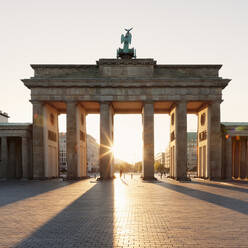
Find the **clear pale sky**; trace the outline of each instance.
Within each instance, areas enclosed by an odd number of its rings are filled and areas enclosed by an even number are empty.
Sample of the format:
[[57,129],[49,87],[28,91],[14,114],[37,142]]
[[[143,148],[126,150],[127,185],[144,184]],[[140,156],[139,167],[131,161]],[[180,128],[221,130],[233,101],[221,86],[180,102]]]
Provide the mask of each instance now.
[[[104,1],[64,0],[44,0],[40,1],[28,0],[0,0],[0,9],[0,110],[7,112],[11,117],[9,122],[31,122],[32,116],[32,108],[29,102],[30,92],[19,79],[32,77],[33,71],[28,64],[51,64],[55,63],[62,64],[93,64],[100,58],[115,58],[116,49],[120,46],[120,35],[124,32],[124,28],[134,27],[132,45],[137,49],[137,58],[153,58],[160,64],[224,64],[220,72],[222,77],[232,79],[229,85],[223,92],[224,101],[221,106],[221,121],[248,121],[247,99],[248,95],[248,84],[247,75],[248,61],[248,0],[175,0],[171,1],[163,0],[152,1],[140,0],[125,1],[113,0]],[[119,149],[118,157],[132,161],[141,159],[141,121],[140,116],[119,116],[115,116],[115,142]],[[169,132],[169,117],[165,115],[155,115],[155,152],[164,151],[168,142]],[[88,115],[87,131],[99,140],[99,116]],[[189,116],[188,130],[196,130],[196,118]],[[61,132],[64,128],[63,121],[60,122]],[[128,144],[124,150],[123,144]]]

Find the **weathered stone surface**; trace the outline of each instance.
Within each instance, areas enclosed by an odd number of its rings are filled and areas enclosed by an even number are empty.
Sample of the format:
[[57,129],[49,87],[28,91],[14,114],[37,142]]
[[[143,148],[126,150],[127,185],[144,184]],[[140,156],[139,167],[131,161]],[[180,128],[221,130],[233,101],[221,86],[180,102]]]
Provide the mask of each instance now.
[[28,123],[0,123],[0,129],[1,137],[26,137],[30,139],[32,136],[32,124]]
[[[30,171],[29,172],[28,177],[29,179],[32,175],[32,163],[31,165],[32,157],[32,146],[31,142],[32,136],[32,125],[28,123],[0,123],[0,137],[3,141],[2,145],[7,148],[0,149],[2,153],[2,164],[0,163],[0,177],[16,178],[20,178],[24,176],[26,179],[26,170]],[[22,147],[25,151],[22,155]],[[22,143],[22,140],[26,141]],[[5,164],[5,166],[2,165]]]
[[174,77],[181,78],[218,78],[219,74],[219,69],[223,66],[221,65],[156,65],[154,69],[154,76],[157,77],[164,77],[165,75],[169,78],[176,78]]
[[32,65],[30,66],[34,69],[35,75],[35,77],[40,78],[72,78],[91,77],[96,77],[98,74],[98,70],[96,66],[94,65],[74,65],[76,64],[70,65],[45,65],[41,64],[43,65]]
[[104,77],[117,78],[127,77],[128,78],[148,77],[149,78],[153,76],[154,66],[156,62],[152,59],[136,59],[128,60],[130,59],[125,60],[113,59],[100,59],[98,62],[100,74]]
[[152,59],[134,59],[130,60],[110,59],[100,59],[97,61],[97,65],[77,65],[73,64],[67,65],[46,65],[42,64],[38,65],[31,65],[35,72],[35,78],[98,78],[102,76],[115,77],[125,76],[128,77],[135,77],[139,76],[161,78],[159,77],[170,78],[218,78],[218,72],[222,65],[156,65],[156,61]]
[[155,178],[154,177],[154,107],[153,103],[149,103],[145,102],[143,106],[142,114],[143,130],[143,152],[142,171],[142,175],[143,179],[147,180]]
[[36,179],[41,179],[45,178],[45,161],[44,132],[44,116],[43,103],[41,102],[32,102],[33,106],[33,178]]
[[100,102],[100,152],[99,156],[100,172],[100,178],[103,179],[111,179],[113,176],[113,168],[112,168],[114,160],[113,157],[112,147],[113,143],[113,109],[111,103],[106,102],[102,102],[101,104]]
[[224,172],[225,170],[225,175],[223,175],[224,178],[230,180],[232,179],[232,139],[233,138],[229,137],[228,138],[225,142],[227,143],[224,143],[225,147],[224,153],[225,157],[224,155],[224,160],[222,165],[225,169]]
[[30,147],[28,139],[26,137],[22,137],[22,143],[21,147],[22,151],[22,177],[26,179],[32,178],[32,174],[30,174],[31,170],[30,168],[31,164],[30,158],[29,147]]
[[7,178],[7,173],[8,157],[8,152],[7,137],[1,137],[1,161],[0,166],[1,164],[0,173],[0,177],[5,178]]
[[176,130],[175,134],[176,144],[176,156],[175,160],[176,164],[176,178],[180,180],[182,179],[186,179],[187,175],[187,107],[186,102],[180,102],[176,104],[175,111],[175,122]]
[[187,171],[186,173],[187,167],[187,106],[186,102],[181,101],[175,104],[174,108],[172,108],[170,115],[171,116],[170,139],[170,152],[171,160],[170,167],[172,174],[171,172],[171,177],[176,179],[179,180],[185,180],[187,177]]
[[79,137],[78,118],[78,106],[76,102],[72,101],[73,102],[67,102],[66,108],[67,110],[67,150],[66,148],[67,154],[67,162],[68,166],[67,171],[67,178],[70,179],[77,179],[81,176],[79,172],[80,170],[80,156],[82,151],[80,149]]
[[16,178],[16,174],[17,160],[16,155],[17,153],[16,148],[16,144],[14,139],[10,139],[9,141],[9,145],[8,160],[7,177],[7,178],[11,179],[9,178]]
[[[175,141],[171,143],[175,152],[173,161],[172,176],[178,179],[182,179],[186,177],[187,152],[186,147],[186,113],[198,113],[205,106],[209,106],[209,135],[208,142],[209,146],[208,153],[208,170],[202,177],[219,178],[221,174],[221,148],[219,104],[222,100],[222,91],[227,85],[230,80],[219,77],[219,71],[222,65],[157,65],[153,59],[133,59],[129,60],[111,59],[100,59],[96,65],[32,65],[35,75],[29,79],[23,79],[24,84],[31,89],[31,100],[53,105],[59,113],[67,113],[67,131],[69,137],[67,147],[69,166],[69,177],[73,178],[78,177],[78,163],[80,157],[77,152],[79,145],[77,141],[78,134],[76,134],[77,126],[75,107],[77,103],[84,106],[85,113],[101,113],[101,146],[100,150],[101,178],[112,178],[110,149],[113,139],[113,110],[117,113],[141,113],[142,109],[135,104],[126,108],[120,103],[128,103],[132,102],[144,105],[143,111],[144,129],[144,177],[152,177],[153,173],[152,166],[154,153],[153,120],[153,113],[169,113],[175,104],[175,124],[174,131],[176,135]],[[34,144],[34,154],[43,154],[44,143],[42,139]],[[41,178],[44,174],[40,168],[43,163],[43,157],[34,167],[34,175]],[[41,137],[42,127],[34,126],[35,138]]]
[[208,132],[209,134],[209,148],[210,152],[209,156],[210,156],[209,160],[210,164],[210,178],[213,179],[220,179],[221,177],[222,154],[222,150],[221,143],[222,145],[220,122],[220,103],[218,102],[213,102],[209,107],[209,115],[210,113],[209,122]]

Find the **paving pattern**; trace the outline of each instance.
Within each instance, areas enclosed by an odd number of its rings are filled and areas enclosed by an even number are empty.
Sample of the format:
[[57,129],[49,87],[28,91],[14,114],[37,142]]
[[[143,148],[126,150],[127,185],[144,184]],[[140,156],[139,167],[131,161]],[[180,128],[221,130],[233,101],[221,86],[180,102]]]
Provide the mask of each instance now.
[[93,179],[73,182],[56,180],[48,181],[0,181],[0,247],[32,248],[55,247],[63,248],[78,247],[183,247],[248,247],[248,188],[246,184],[214,183],[207,183],[199,180],[185,183],[164,179],[154,182],[144,182],[137,176],[126,175],[125,178],[104,182],[98,182]]

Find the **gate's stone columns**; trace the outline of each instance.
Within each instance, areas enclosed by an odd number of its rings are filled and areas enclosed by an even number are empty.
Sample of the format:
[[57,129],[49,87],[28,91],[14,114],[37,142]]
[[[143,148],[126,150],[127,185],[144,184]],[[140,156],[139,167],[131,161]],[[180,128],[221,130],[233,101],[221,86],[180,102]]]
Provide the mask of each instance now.
[[185,180],[187,177],[187,103],[185,102],[179,102],[177,103],[176,103],[174,108],[171,110],[170,114],[171,118],[170,137],[171,162],[170,168],[171,172],[171,177],[176,179],[179,180]]
[[247,146],[246,148],[247,142],[246,137],[240,137],[240,143],[241,141],[240,149],[241,147],[240,156],[240,178],[246,178],[247,170],[247,156],[246,152],[247,150]]
[[42,179],[49,178],[58,177],[58,137],[59,139],[58,130],[58,114],[56,109],[47,104],[41,103],[43,102],[38,102],[34,101],[33,104],[33,179]]
[[9,143],[9,147],[8,160],[7,177],[10,178],[16,178],[16,174],[17,160],[17,151],[16,146],[17,146],[16,142],[17,141],[12,138],[10,138]]
[[142,172],[142,176],[144,180],[154,179],[154,107],[153,103],[144,103],[142,111],[143,131],[143,151]]
[[26,179],[30,178],[31,177],[30,172],[30,167],[29,154],[28,139],[26,137],[22,137],[21,152],[22,150],[22,177]]
[[220,179],[221,177],[221,172],[222,152],[221,132],[220,121],[220,102],[214,102],[209,105],[209,118],[208,129],[209,149],[210,175],[210,179]]
[[198,116],[198,168],[200,172],[200,177],[212,179],[221,179],[222,153],[222,142],[220,122],[220,102],[214,102],[199,111]]
[[45,177],[45,161],[44,140],[44,122],[43,103],[41,102],[32,101],[33,107],[33,178],[36,179],[41,179]]
[[86,115],[85,111],[81,106],[81,105],[74,101],[70,101],[72,102],[67,102],[67,158],[67,175],[68,179],[75,179],[82,178],[87,176],[87,172],[86,149]]
[[101,102],[100,105],[100,152],[99,156],[100,168],[100,178],[103,179],[109,179],[113,177],[113,166],[114,160],[112,151],[113,137],[113,118],[114,112],[111,103],[105,102]]
[[0,178],[7,178],[7,174],[8,158],[8,152],[7,137],[1,137],[1,161],[0,166],[1,164],[0,171]]
[[225,171],[226,173],[225,178],[231,180],[232,178],[232,137],[228,137],[225,141],[225,164],[222,166],[225,166],[226,170]]
[[198,141],[197,139],[198,145],[198,153],[197,151],[198,157],[198,177],[205,178],[209,178],[210,171],[209,166],[209,141],[210,143],[208,136],[211,136],[208,132],[210,120],[209,122],[210,117],[209,114],[209,109],[206,105],[206,107],[202,109],[198,112],[198,129],[197,133]]

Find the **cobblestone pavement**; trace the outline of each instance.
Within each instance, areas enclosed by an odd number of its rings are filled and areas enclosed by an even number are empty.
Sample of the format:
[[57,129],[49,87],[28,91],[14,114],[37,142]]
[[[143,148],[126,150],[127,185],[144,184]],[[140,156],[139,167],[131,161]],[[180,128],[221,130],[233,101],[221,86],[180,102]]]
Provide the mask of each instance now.
[[144,182],[135,175],[132,180],[129,174],[125,178],[104,182],[97,182],[93,179],[74,182],[69,182],[56,180],[48,181],[12,181],[0,182],[0,247],[23,247],[27,248],[32,247],[46,248],[51,247],[67,248],[74,247],[198,247],[248,247],[248,189],[247,185],[216,183],[207,183],[200,181],[186,182],[177,182],[167,179],[155,182]]

